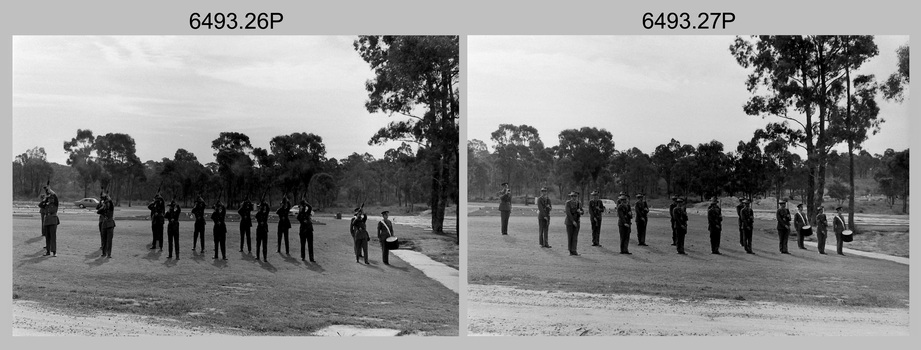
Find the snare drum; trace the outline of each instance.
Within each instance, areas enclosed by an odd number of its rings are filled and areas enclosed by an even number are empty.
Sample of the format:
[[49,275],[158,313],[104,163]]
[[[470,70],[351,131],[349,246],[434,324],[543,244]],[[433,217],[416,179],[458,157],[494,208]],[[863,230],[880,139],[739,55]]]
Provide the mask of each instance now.
[[385,247],[389,250],[394,250],[399,248],[399,241],[397,237],[393,236],[386,238],[385,243]]
[[813,234],[812,229],[810,225],[806,225],[802,227],[800,232],[801,236],[806,237],[810,236]]
[[844,230],[842,233],[842,241],[845,242],[852,242],[853,240],[853,232],[850,230]]

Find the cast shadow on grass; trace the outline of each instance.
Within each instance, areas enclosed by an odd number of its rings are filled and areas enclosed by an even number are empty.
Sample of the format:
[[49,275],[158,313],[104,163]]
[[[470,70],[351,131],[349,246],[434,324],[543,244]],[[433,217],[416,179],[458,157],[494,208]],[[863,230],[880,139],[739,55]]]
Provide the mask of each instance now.
[[90,260],[90,261],[86,263],[91,267],[98,267],[110,261],[111,259],[109,258],[101,257],[101,253],[96,259]]
[[282,257],[284,262],[297,266],[301,265],[299,259],[292,257],[289,255],[283,255]]
[[513,237],[510,235],[502,235],[503,241],[508,242],[506,243],[516,244],[518,241],[518,239]]
[[228,261],[223,259],[219,257],[216,259],[211,259],[213,260],[212,265],[219,268],[223,268],[221,269],[228,267]]
[[84,255],[84,258],[87,259],[93,259],[97,258],[102,255],[102,251],[100,248],[99,250],[95,250],[94,252]]
[[38,263],[47,259],[52,256],[44,256],[45,251],[46,250],[42,249],[37,252],[32,254],[24,255],[29,258],[20,260],[20,263],[16,266],[18,267],[22,266],[26,264],[33,264]]
[[785,260],[779,257],[775,257],[774,255],[779,255],[781,254],[777,251],[771,251],[755,249],[753,248],[754,253],[755,251],[755,256],[760,258],[775,261],[783,261]]
[[163,263],[163,265],[169,268],[171,268],[177,265],[178,261],[174,258],[167,258]]
[[271,263],[267,262],[259,262],[257,259],[257,261],[260,265],[261,268],[271,273],[276,273],[277,269]]
[[409,268],[406,266],[396,266],[391,263],[390,265],[384,265],[387,266],[389,268],[399,270],[403,272],[405,272],[409,271]]
[[205,253],[198,253],[194,251],[193,251],[190,259],[198,263],[201,263],[205,261]]
[[314,263],[304,262],[304,263],[309,270],[319,273],[325,272],[325,269],[318,263]]
[[541,248],[541,251],[554,256],[556,257],[560,257],[563,255],[560,251],[559,249],[549,248]]
[[27,244],[31,244],[36,242],[43,241],[45,240],[45,236],[38,236],[26,240],[25,243]]
[[162,250],[153,249],[149,249],[148,253],[143,257],[143,259],[151,261],[158,261],[162,255],[163,254]]

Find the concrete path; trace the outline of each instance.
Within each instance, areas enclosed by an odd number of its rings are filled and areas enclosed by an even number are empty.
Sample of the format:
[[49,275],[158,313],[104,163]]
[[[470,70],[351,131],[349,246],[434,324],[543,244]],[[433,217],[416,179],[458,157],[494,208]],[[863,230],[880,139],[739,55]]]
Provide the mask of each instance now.
[[[906,265],[909,265],[909,258],[893,256],[879,253],[861,251],[847,248],[843,248],[843,253],[846,255],[850,254],[872,258],[890,261]],[[825,250],[827,254],[836,254],[836,247],[834,244],[830,245],[826,244]],[[817,249],[817,243],[815,242],[806,241],[804,244],[816,249]]]
[[456,293],[459,293],[459,271],[446,265],[436,261],[421,253],[414,251],[397,249],[399,250],[391,250],[392,253],[407,263],[420,270],[427,276],[442,284]]

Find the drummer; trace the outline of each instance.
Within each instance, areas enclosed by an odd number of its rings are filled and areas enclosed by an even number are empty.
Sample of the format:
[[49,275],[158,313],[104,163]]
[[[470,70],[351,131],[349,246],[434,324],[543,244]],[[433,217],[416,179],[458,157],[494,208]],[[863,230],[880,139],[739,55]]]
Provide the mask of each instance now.
[[819,205],[816,209],[818,214],[817,214],[815,219],[816,231],[816,236],[818,242],[817,248],[820,254],[825,255],[825,247],[827,235],[827,218],[824,212],[824,207]]
[[381,211],[382,220],[378,223],[377,232],[382,252],[382,260],[385,265],[389,265],[389,250],[386,243],[386,238],[394,236],[393,225],[389,218],[389,211]]
[[808,250],[804,245],[804,237],[811,234],[811,232],[807,234],[806,230],[811,231],[811,227],[810,228],[806,219],[806,215],[803,211],[803,204],[797,204],[797,211],[794,217],[794,221],[793,225],[797,233],[797,243],[799,249]]
[[846,223],[843,217],[842,212],[842,206],[835,207],[836,213],[833,222],[833,227],[835,234],[837,249],[837,254],[843,255],[843,231],[847,229]]

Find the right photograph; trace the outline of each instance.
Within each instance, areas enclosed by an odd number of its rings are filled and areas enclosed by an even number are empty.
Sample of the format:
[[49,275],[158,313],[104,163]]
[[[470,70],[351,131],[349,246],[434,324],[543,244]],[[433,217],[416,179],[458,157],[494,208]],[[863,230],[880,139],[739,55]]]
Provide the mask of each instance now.
[[467,335],[513,336],[838,335],[909,335],[909,39],[908,35],[788,36],[469,36],[467,42],[467,273]]

